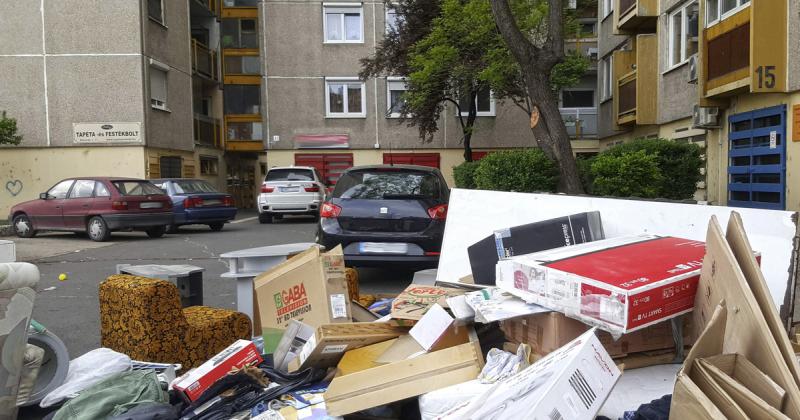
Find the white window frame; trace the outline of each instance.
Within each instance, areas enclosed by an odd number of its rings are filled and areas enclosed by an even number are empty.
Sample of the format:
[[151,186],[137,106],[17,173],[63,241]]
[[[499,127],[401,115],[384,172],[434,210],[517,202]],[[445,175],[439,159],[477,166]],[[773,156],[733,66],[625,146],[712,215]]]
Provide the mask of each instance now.
[[[169,112],[170,111],[167,105],[168,101],[169,75],[170,67],[167,65],[151,58],[149,61],[150,74],[149,83],[151,108]],[[153,86],[152,71],[155,70],[164,73],[164,95],[163,99],[153,97]]]
[[[326,118],[366,118],[366,111],[367,107],[366,96],[366,83],[357,77],[325,77],[325,90],[324,88]],[[353,113],[346,109],[348,105],[348,89],[343,89],[343,101],[345,108],[344,112],[330,112],[330,94],[329,87],[331,84],[358,85],[361,87],[361,100],[362,108],[361,112]]]
[[[563,88],[559,94],[559,108],[564,109],[595,109],[597,106],[596,93],[595,89],[589,88]],[[593,106],[571,107],[565,107],[563,104],[563,92],[592,92],[593,98]]]
[[[364,16],[362,3],[323,3],[322,13],[323,25],[323,44],[345,44],[347,43],[354,44],[364,43],[365,34],[364,33]],[[360,38],[357,40],[347,40],[345,22],[345,13],[353,13],[356,11],[358,12],[360,19]],[[327,13],[341,13],[341,22],[342,40],[330,40],[327,38],[328,34],[327,27]]]
[[403,77],[397,77],[391,76],[386,78],[386,104],[387,108],[386,113],[386,118],[401,118],[403,115],[397,112],[391,112],[391,90],[398,90],[400,89],[392,89],[393,85],[395,87],[400,84],[404,85],[404,91],[407,91],[407,79]]
[[706,12],[707,14],[709,9],[708,4],[714,2],[717,4],[717,15],[713,20],[709,20],[709,16],[705,16],[705,27],[710,27],[715,25],[733,15],[737,13],[745,8],[750,6],[750,0],[736,0],[738,5],[728,12],[722,13],[722,4],[724,0],[706,0],[705,14]]
[[613,10],[614,0],[601,0],[603,6],[602,15],[602,19],[600,20],[603,20],[612,14]]
[[[489,91],[490,97],[490,111],[477,111],[476,114],[477,117],[496,117],[496,102],[493,91],[491,90]],[[469,110],[460,112],[460,117],[469,117]],[[477,106],[477,97],[476,99],[476,108]],[[458,109],[456,113],[458,116]],[[459,100],[459,106],[461,105]]]
[[613,98],[613,53],[601,60],[601,96],[600,103],[604,102]]
[[[686,46],[689,35],[687,31],[688,15],[688,10],[693,4],[697,4],[699,14],[699,3],[695,0],[687,2],[668,14],[667,24],[668,26],[668,71],[688,63],[691,57],[686,55]],[[680,48],[680,59],[677,63],[672,63],[674,48],[676,48],[674,40],[674,29],[673,20],[676,16],[680,16],[681,22],[680,29],[681,33],[680,38],[680,45],[676,47]]]

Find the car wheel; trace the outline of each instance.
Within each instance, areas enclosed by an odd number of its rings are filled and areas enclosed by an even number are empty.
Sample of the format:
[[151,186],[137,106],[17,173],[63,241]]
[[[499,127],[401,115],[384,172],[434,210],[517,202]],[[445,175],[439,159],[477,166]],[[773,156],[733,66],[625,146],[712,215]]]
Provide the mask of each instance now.
[[216,222],[214,223],[210,223],[209,226],[212,231],[220,231],[223,229],[224,225],[224,223],[222,222]]
[[284,216],[280,214],[276,214],[278,215],[273,215],[273,219],[276,220],[283,220],[284,218]]
[[163,226],[157,226],[146,229],[146,234],[151,238],[159,238],[163,236],[165,234],[166,230],[166,226],[161,225]]
[[12,222],[14,231],[17,236],[23,238],[30,238],[35,236],[37,232],[33,228],[32,223],[28,216],[24,214],[20,214],[14,218]]
[[99,216],[93,216],[87,224],[87,233],[90,239],[97,242],[102,242],[107,241],[110,237],[111,233],[107,226],[107,225],[103,218]]
[[174,234],[178,233],[179,229],[179,226],[174,224],[171,224],[166,226],[166,233],[173,234]]
[[259,217],[259,222],[262,224],[269,224],[273,223],[273,219],[272,215],[264,213],[260,213],[258,217]]

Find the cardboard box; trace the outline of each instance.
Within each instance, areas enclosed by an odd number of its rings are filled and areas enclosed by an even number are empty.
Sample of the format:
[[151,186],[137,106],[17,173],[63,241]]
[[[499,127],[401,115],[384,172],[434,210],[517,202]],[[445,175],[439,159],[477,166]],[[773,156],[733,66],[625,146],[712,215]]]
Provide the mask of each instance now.
[[[361,370],[349,369],[355,373],[334,377],[324,397],[329,415],[340,416],[420,395],[441,388],[475,379],[481,371],[484,362],[477,336],[474,331],[470,331],[467,342],[445,349],[425,354],[409,359]],[[358,349],[362,356],[375,355],[376,352],[369,352]],[[366,361],[361,359],[361,364],[371,365]]]
[[461,405],[441,417],[444,419],[590,419],[594,418],[622,374],[595,335],[596,328],[593,328],[561,348],[551,353],[527,368],[501,381],[479,396]]
[[549,249],[594,241],[605,238],[599,212],[594,211],[551,219],[495,231],[493,234],[475,243],[467,249],[474,282],[478,284],[495,285],[495,267],[498,261],[518,255],[522,255]]
[[393,300],[391,311],[391,318],[396,319],[415,320],[419,320],[433,305],[438,303],[443,306],[446,306],[446,298],[456,296],[465,293],[463,290],[434,286],[411,284]]
[[518,296],[529,302],[536,303],[616,334],[628,333],[691,311],[694,306],[694,299],[705,250],[705,243],[680,238],[644,235],[640,236],[610,239],[535,253],[498,262],[498,287]]
[[[544,356],[568,343],[587,331],[590,327],[582,322],[569,318],[558,312],[549,312],[510,319],[501,322],[501,329],[504,333],[508,341],[518,344],[523,343],[529,344],[534,355]],[[617,341],[608,332],[598,331],[597,335],[607,352],[615,358],[624,356],[628,354],[666,349],[674,349],[675,345],[670,321],[664,321],[637,331],[622,335]],[[692,335],[690,317],[684,316],[683,321],[684,344],[689,344]]]
[[321,253],[318,247],[313,247],[289,259],[255,278],[254,284],[258,307],[258,316],[261,321],[265,352],[270,354],[274,351],[286,327],[291,320],[297,320],[316,328],[321,325],[336,323],[349,323],[351,319],[351,306],[345,274],[344,258],[341,247],[337,247],[326,253]]
[[230,372],[248,365],[257,365],[263,361],[253,342],[246,340],[238,340],[228,347],[195,369],[190,371],[178,378],[173,384],[173,388],[189,401],[193,401],[200,397],[206,390],[218,380]]
[[310,367],[324,368],[336,365],[343,356],[346,351],[389,340],[396,338],[407,333],[408,329],[383,323],[368,322],[364,323],[336,324],[324,325],[317,328],[315,334],[311,336],[303,346],[296,358],[289,365],[289,371],[301,370]]

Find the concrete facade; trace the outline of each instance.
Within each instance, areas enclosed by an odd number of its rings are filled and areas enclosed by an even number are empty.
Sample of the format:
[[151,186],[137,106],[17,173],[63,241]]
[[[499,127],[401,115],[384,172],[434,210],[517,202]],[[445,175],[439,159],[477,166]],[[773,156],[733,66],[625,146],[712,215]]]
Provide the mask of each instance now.
[[[598,1],[598,53],[601,60],[608,59],[614,51],[621,48],[629,39],[625,36],[615,35],[613,12],[606,15],[603,9],[603,1]],[[614,122],[616,118],[613,103],[613,95],[604,98],[602,95],[602,87],[605,74],[605,70],[601,64],[597,71],[597,80],[599,104],[598,109],[598,138],[602,139],[619,133]]]
[[800,90],[800,18],[800,0],[788,0],[788,14],[789,18],[788,25],[788,43],[787,47],[788,51],[788,89],[792,91]]

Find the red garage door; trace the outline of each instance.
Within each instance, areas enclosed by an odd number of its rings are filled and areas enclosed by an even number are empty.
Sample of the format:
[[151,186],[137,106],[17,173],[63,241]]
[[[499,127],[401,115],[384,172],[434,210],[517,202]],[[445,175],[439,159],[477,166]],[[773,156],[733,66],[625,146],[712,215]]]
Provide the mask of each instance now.
[[316,168],[320,173],[325,183],[330,186],[335,185],[343,171],[353,166],[353,153],[308,154],[295,154],[295,166],[310,166]]
[[440,155],[437,153],[383,153],[383,164],[399,164],[414,165],[427,166],[436,168],[440,168]]

